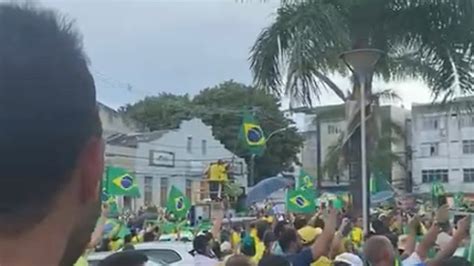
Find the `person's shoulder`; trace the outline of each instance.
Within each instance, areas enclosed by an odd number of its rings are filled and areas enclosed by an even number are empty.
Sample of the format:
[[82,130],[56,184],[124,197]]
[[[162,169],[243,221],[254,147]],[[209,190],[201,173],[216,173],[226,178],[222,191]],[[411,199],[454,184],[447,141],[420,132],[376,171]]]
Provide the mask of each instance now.
[[423,265],[423,262],[416,252],[413,252],[410,256],[402,261],[402,266],[408,266]]
[[302,251],[298,253],[285,256],[292,264],[294,266],[305,265],[309,265],[312,261],[313,263],[313,255],[311,249],[310,249],[306,248],[308,249],[303,249]]

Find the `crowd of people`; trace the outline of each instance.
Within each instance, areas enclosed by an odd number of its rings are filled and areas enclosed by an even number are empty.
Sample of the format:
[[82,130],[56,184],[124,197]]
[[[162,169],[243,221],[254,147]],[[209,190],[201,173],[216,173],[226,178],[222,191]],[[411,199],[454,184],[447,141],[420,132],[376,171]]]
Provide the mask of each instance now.
[[[107,207],[100,214],[101,196],[101,183],[104,167],[104,145],[94,83],[80,37],[72,22],[54,12],[31,5],[19,5],[12,3],[0,3],[0,121],[3,126],[0,132],[0,220],[0,265],[15,266],[56,266],[87,265],[86,257],[88,251],[104,245],[103,233],[107,218]],[[277,215],[264,212],[258,219],[248,225],[224,223],[224,212],[215,215],[211,229],[193,235],[191,252],[196,266],[241,266],[254,265],[263,266],[352,265],[393,266],[426,265],[433,266],[456,265],[472,265],[464,256],[456,251],[469,241],[470,216],[463,217],[454,223],[450,221],[447,206],[443,204],[434,215],[423,217],[416,215],[408,217],[397,212],[385,213],[371,218],[371,231],[364,235],[359,217],[352,217],[331,207],[323,208],[311,216],[297,214]],[[117,252],[101,261],[101,266],[144,266],[148,257],[133,249],[134,242],[160,240],[163,227],[146,223],[140,231],[132,230],[124,236],[123,251]],[[106,250],[119,250],[114,244],[115,239],[106,237]]]
[[335,265],[339,266],[360,265],[385,266],[434,265],[438,266],[451,265],[472,265],[463,254],[453,254],[469,242],[470,216],[460,218],[454,226],[450,221],[448,208],[445,204],[439,208],[435,214],[430,217],[415,215],[408,218],[399,212],[383,213],[372,217],[370,232],[364,236],[361,218],[354,219],[332,208],[321,210],[312,216],[305,215],[271,216],[266,215],[251,223],[245,228],[229,225],[223,227],[219,221],[215,222],[212,233],[197,236],[193,241],[195,265],[258,266],[314,266]]

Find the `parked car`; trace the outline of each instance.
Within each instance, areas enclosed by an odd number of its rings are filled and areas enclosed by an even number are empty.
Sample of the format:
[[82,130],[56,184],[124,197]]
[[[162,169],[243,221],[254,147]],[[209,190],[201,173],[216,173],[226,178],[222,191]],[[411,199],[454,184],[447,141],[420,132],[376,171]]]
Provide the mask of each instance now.
[[[192,249],[191,243],[187,242],[180,242],[170,241],[168,242],[153,242],[141,243],[134,245],[135,250],[140,250],[148,257],[150,262],[155,264],[149,264],[152,265],[162,265],[183,266],[187,266],[195,264],[193,258],[188,252]],[[97,266],[100,261],[113,253],[114,252],[95,252],[90,254],[87,258],[90,266]]]

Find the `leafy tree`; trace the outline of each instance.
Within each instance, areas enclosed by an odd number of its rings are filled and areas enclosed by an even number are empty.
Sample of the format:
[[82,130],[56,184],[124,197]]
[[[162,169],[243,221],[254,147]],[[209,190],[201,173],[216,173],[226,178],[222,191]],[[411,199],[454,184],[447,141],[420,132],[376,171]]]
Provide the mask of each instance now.
[[167,93],[163,93],[156,96],[147,97],[134,104],[129,104],[119,109],[119,111],[124,113],[133,119],[141,123],[151,130],[167,129],[172,128],[177,128],[182,120],[192,117],[194,107],[190,98],[188,95],[175,95]]
[[255,158],[255,173],[256,181],[276,174],[291,167],[293,163],[298,161],[296,156],[302,145],[303,140],[295,128],[290,127],[294,122],[286,118],[280,110],[278,99],[272,95],[245,85],[232,81],[227,81],[215,87],[205,89],[191,100],[187,94],[183,96],[168,94],[162,94],[152,97],[148,97],[136,103],[121,108],[122,112],[153,130],[177,128],[182,120],[194,117],[200,118],[208,125],[212,126],[214,136],[228,149],[237,155],[246,159],[249,164],[251,155],[245,150],[239,137],[239,132],[242,121],[242,114],[244,110],[252,108],[263,129],[267,135],[278,129],[289,128],[272,136],[267,143],[267,148],[263,156]]
[[[257,88],[279,95],[286,94],[294,101],[311,104],[311,99],[320,96],[323,89],[330,89],[348,106],[358,106],[346,114],[346,122],[348,126],[346,133],[347,156],[352,155],[351,163],[360,164],[360,135],[359,122],[360,82],[355,76],[351,77],[353,88],[347,93],[330,79],[330,74],[338,73],[344,76],[348,76],[347,68],[339,58],[341,52],[352,49],[377,48],[387,53],[376,65],[375,74],[387,80],[399,79],[408,77],[421,78],[429,85],[435,99],[449,100],[456,95],[474,93],[474,79],[472,63],[474,56],[472,45],[474,41],[474,16],[472,0],[454,0],[450,1],[438,0],[356,0],[352,1],[340,0],[303,0],[299,1],[284,1],[278,10],[275,21],[260,33],[251,51],[251,66]],[[372,88],[372,75],[365,77],[368,105],[374,110],[369,117],[367,135],[367,150],[371,150],[376,146],[379,130],[380,116],[376,112],[380,97],[374,97],[375,93]],[[353,182],[352,192],[356,207],[360,208],[362,200],[360,193],[360,177],[350,175],[358,182]],[[285,74],[282,67],[286,67]]]
[[262,157],[255,158],[255,176],[257,181],[267,177],[274,176],[280,172],[291,167],[293,162],[298,162],[296,155],[298,154],[303,142],[302,136],[298,134],[296,128],[290,127],[294,122],[286,118],[280,110],[278,99],[274,96],[264,92],[242,84],[231,81],[227,81],[215,87],[205,89],[193,99],[193,102],[202,109],[201,116],[204,122],[212,126],[214,135],[230,150],[234,152],[238,155],[246,158],[248,164],[250,161],[250,155],[242,146],[241,141],[238,137],[239,130],[242,122],[242,111],[246,108],[253,108],[256,117],[267,136],[276,130],[286,128],[286,130],[274,135],[268,140],[266,150]]

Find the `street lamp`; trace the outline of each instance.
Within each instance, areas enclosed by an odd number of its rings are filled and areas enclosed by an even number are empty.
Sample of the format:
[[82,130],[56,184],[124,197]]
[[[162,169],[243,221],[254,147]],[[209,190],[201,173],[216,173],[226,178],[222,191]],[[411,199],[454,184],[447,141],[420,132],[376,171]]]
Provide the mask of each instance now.
[[354,50],[348,51],[341,54],[340,57],[354,74],[359,82],[360,97],[361,137],[361,168],[362,190],[362,196],[363,202],[362,206],[363,212],[364,233],[367,234],[369,231],[369,202],[367,173],[366,138],[365,104],[366,90],[366,82],[371,80],[374,70],[375,65],[382,55],[383,51],[376,49],[356,49]]

